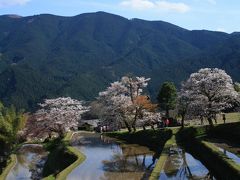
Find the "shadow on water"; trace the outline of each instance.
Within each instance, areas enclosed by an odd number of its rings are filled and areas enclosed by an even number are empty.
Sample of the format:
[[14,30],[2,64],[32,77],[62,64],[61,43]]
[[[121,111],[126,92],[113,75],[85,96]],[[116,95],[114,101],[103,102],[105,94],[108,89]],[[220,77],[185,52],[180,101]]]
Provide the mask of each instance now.
[[162,171],[160,175],[159,179],[164,180],[171,179],[175,180],[176,179],[215,179],[211,174],[207,168],[198,160],[196,159],[182,148],[178,146],[176,146],[170,148],[169,155]]
[[17,161],[16,165],[12,168],[8,175],[6,179],[9,180],[19,180],[33,179],[38,180],[36,179],[41,179],[42,168],[43,168],[45,161],[46,163],[47,153],[41,145],[33,144],[25,144],[27,145],[23,145],[17,152]]
[[151,151],[146,147],[133,144],[120,144],[114,139],[97,134],[89,133],[81,133],[73,137],[73,144],[82,152],[87,156],[86,160],[71,173],[68,177],[68,179],[74,180],[79,178],[84,179],[112,179],[117,180],[128,179],[135,180],[143,179],[147,179],[151,173],[157,160],[155,153]]
[[240,164],[240,146],[224,140],[212,139],[207,139],[208,142],[213,144],[218,147],[219,150],[225,154],[228,158],[232,159],[235,163]]

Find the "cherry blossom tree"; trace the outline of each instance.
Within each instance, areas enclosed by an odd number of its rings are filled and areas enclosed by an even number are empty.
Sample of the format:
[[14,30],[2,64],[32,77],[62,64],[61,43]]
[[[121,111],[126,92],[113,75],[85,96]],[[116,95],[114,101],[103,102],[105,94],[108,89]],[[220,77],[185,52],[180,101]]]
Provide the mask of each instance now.
[[143,110],[143,117],[141,120],[140,118],[138,124],[143,127],[143,130],[147,129],[144,127],[148,126],[151,126],[152,129],[154,129],[154,125],[158,123],[161,118],[161,114],[157,112],[153,112],[145,110]]
[[127,128],[130,133],[132,129],[136,130],[136,123],[140,116],[143,115],[142,112],[143,109],[153,108],[154,105],[151,106],[150,100],[146,96],[142,96],[143,88],[147,87],[149,79],[144,78],[146,77],[131,77],[123,76],[120,81],[113,82],[105,91],[99,93],[98,102],[102,104],[103,110],[102,114],[103,119],[108,120],[113,120],[119,123],[123,122]]
[[182,89],[180,93],[180,99],[187,99],[188,108],[196,115],[197,113],[199,116],[206,117],[210,125],[214,125],[212,121],[216,116],[216,114],[227,108],[231,107],[238,97],[238,93],[234,89],[233,83],[231,77],[223,70],[215,68],[211,69],[209,68],[200,69],[197,73],[191,74],[189,79],[182,85]]
[[190,103],[191,105],[191,100],[188,93],[188,90],[185,90],[184,87],[186,86],[182,85],[183,87],[179,93],[178,92],[177,105],[177,109],[178,113],[181,117],[181,126],[184,127],[184,124],[185,118],[189,111]]
[[42,137],[47,134],[51,136],[52,131],[53,132],[57,133],[60,137],[63,137],[64,133],[70,130],[72,130],[77,129],[78,123],[81,117],[81,114],[87,111],[88,111],[88,107],[83,106],[81,101],[76,100],[69,97],[58,97],[60,98],[52,99],[45,99],[43,103],[42,103],[38,105],[42,108],[37,111],[29,121],[27,124],[27,128],[26,130],[29,135],[35,137]]

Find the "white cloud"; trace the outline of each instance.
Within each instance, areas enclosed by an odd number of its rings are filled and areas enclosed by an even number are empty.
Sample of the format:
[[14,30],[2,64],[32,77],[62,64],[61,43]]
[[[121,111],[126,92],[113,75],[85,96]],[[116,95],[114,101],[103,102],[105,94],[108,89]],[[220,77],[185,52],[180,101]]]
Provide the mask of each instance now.
[[119,4],[126,7],[129,7],[133,9],[140,10],[150,9],[154,7],[155,5],[154,3],[148,0],[127,0],[123,1]]
[[226,29],[219,27],[221,28],[217,28],[217,31],[222,32],[226,32]]
[[177,3],[171,2],[164,0],[157,1],[149,0],[125,0],[120,3],[121,7],[122,6],[136,10],[147,10],[151,9],[167,11],[172,11],[182,13],[184,13],[190,10],[190,7],[184,3],[178,2]]
[[156,3],[157,7],[160,9],[161,9],[169,11],[173,11],[177,12],[184,13],[190,10],[190,7],[189,6],[185,4],[180,2],[178,3],[173,3],[165,1],[159,1],[157,2]]
[[0,7],[3,7],[17,5],[23,5],[30,1],[31,0],[0,0]]

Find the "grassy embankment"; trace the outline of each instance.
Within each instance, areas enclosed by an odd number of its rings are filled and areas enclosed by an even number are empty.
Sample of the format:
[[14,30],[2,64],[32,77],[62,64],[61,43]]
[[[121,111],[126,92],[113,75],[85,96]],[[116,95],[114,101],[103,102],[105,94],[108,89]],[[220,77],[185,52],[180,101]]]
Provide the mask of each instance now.
[[213,128],[207,132],[207,135],[214,138],[219,138],[223,139],[239,144],[240,140],[240,122],[234,122],[236,123],[231,123],[218,125]]
[[158,153],[161,153],[163,147],[166,141],[171,137],[172,133],[173,132],[169,129],[164,129],[166,130],[141,130],[134,132],[130,133],[125,131],[123,132],[115,132],[105,133],[105,135],[116,138],[125,142],[126,143],[132,143],[141,145],[146,146],[150,149],[153,150]]
[[0,179],[6,179],[6,178],[8,174],[15,165],[17,161],[16,155],[15,154],[11,154],[9,160],[7,161],[7,165],[4,169],[0,176]]
[[225,124],[221,124],[216,126],[212,128],[208,127],[210,126],[183,128],[177,135],[178,140],[181,141],[185,148],[192,154],[198,157],[211,171],[215,175],[217,179],[229,179],[233,180],[236,179],[240,179],[240,165],[235,163],[232,159],[229,158],[222,152],[215,145],[201,139],[201,137],[208,136],[214,136],[219,138],[226,139],[230,140],[229,138],[232,137],[231,140],[235,141],[240,138],[240,132],[238,131],[240,127],[240,123]]
[[[225,113],[226,117],[226,123],[229,123],[240,122],[240,113],[238,112],[234,112],[230,113]],[[198,119],[195,119],[191,120],[186,120],[185,123],[189,126],[199,126],[200,124],[200,120]],[[224,122],[222,118],[222,114],[218,114],[217,117],[217,124],[223,124]],[[204,125],[208,125],[208,123],[205,119],[204,124]]]
[[175,136],[179,129],[180,128],[173,128],[172,131],[172,136],[165,144],[162,151],[160,156],[153,170],[149,179],[150,180],[155,180],[159,179],[160,174],[168,157],[169,153],[169,148],[172,146],[176,145],[176,138]]
[[51,180],[55,179],[60,180],[65,180],[67,177],[72,171],[75,168],[85,160],[85,155],[80,152],[80,151],[73,147],[69,146],[69,142],[72,136],[72,133],[68,133],[63,140],[56,139],[56,140],[50,142],[45,145],[46,149],[50,152],[48,156],[48,159],[44,166],[43,172],[44,180]]
[[0,171],[1,175],[0,173],[0,180],[5,179],[6,179],[6,178],[8,174],[15,165],[17,163],[17,159],[16,154],[17,150],[24,144],[26,143],[21,143],[14,145],[14,146],[10,152],[10,154],[6,156],[8,156],[7,162],[6,160],[6,164],[4,164],[4,165]]

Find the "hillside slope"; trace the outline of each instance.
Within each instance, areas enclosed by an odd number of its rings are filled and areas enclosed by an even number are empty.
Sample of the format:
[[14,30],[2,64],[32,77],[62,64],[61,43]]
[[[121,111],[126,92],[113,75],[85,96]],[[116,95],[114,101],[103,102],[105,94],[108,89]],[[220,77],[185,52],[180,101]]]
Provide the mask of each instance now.
[[173,81],[179,86],[181,82],[191,73],[202,67],[218,67],[224,69],[232,76],[234,80],[240,81],[240,33],[229,34],[204,30],[198,31],[190,31],[166,22],[160,21],[148,21],[137,19],[129,20],[119,16],[102,12],[88,13],[72,17],[63,17],[46,14],[26,17],[4,15],[0,17],[0,99],[9,104],[13,103],[19,107],[30,109],[34,108],[37,102],[46,97],[69,96],[80,99],[91,100],[112,81],[117,80],[123,75],[129,74],[142,75],[153,78],[152,79],[148,90],[154,99],[159,88],[162,82],[168,80]]

